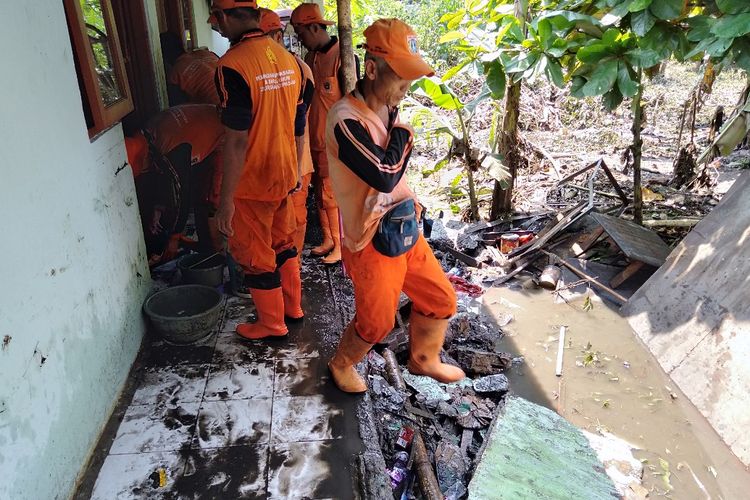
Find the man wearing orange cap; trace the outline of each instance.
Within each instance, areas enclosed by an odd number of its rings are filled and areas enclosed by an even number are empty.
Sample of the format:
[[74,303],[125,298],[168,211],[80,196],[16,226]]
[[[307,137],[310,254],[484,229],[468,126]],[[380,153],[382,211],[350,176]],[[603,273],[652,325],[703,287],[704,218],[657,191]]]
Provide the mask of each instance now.
[[289,194],[298,188],[299,175],[296,149],[289,146],[295,143],[295,136],[303,136],[305,124],[305,108],[302,98],[302,78],[301,71],[293,56],[264,34],[260,28],[260,14],[255,0],[214,0],[211,9],[220,31],[233,45],[219,61],[216,76],[216,83],[222,106],[222,121],[225,126],[224,172],[217,218],[219,230],[229,237],[229,251],[245,272],[245,285],[249,288],[256,307],[258,319],[254,324],[245,323],[237,326],[237,334],[249,339],[285,336],[288,332],[284,319],[301,320],[304,315],[301,306],[301,284],[293,238],[296,226]]
[[[307,222],[307,200],[309,187],[314,169],[309,144],[309,127],[306,126],[304,136],[296,138],[297,144],[297,151],[300,155],[300,189],[291,195],[294,208],[297,229],[294,238],[294,242],[298,252],[297,258],[301,267],[301,254],[304,244]],[[260,29],[283,47],[283,31],[284,27],[278,14],[270,9],[260,8]],[[303,100],[307,109],[309,109],[314,90],[314,81],[311,69],[302,59],[293,54],[302,71],[304,85]]]
[[302,3],[293,10],[290,21],[300,41],[308,50],[305,60],[312,69],[316,86],[309,113],[310,145],[316,177],[315,184],[323,241],[321,245],[312,249],[310,254],[323,257],[324,264],[333,264],[341,260],[339,217],[338,208],[330,182],[325,139],[325,126],[327,114],[332,105],[342,97],[346,91],[341,66],[339,43],[337,37],[328,35],[326,28],[334,23],[323,18],[318,5],[314,3]]
[[410,344],[409,371],[445,382],[457,381],[465,376],[461,369],[441,362],[440,354],[449,319],[456,311],[456,297],[452,287],[417,226],[418,204],[404,177],[413,144],[413,130],[398,119],[398,107],[414,79],[435,74],[419,54],[416,35],[408,25],[396,19],[379,19],[364,31],[366,42],[365,73],[353,92],[335,104],[328,114],[326,133],[328,159],[333,187],[342,215],[344,237],[343,260],[354,285],[356,311],[355,316],[343,333],[337,350],[329,365],[335,383],[344,392],[363,392],[368,388],[354,367],[375,343],[379,342],[391,331],[401,292],[406,293],[413,302],[409,328]]

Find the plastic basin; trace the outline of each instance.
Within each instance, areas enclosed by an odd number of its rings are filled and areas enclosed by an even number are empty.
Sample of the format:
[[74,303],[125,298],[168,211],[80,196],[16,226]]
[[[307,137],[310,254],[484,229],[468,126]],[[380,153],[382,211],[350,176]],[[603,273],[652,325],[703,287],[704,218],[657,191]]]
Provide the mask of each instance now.
[[219,321],[222,308],[223,296],[216,289],[207,286],[190,284],[172,287],[155,293],[146,300],[143,306],[144,312],[148,317],[155,331],[168,341],[178,344],[186,344],[198,341],[209,335]]

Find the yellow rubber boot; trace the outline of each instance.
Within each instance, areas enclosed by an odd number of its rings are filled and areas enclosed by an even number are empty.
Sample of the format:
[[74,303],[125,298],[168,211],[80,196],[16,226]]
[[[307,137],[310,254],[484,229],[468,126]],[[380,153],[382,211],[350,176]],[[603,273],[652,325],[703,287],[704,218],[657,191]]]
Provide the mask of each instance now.
[[455,382],[465,378],[465,374],[460,368],[441,362],[440,355],[449,319],[433,319],[411,311],[409,329],[410,355],[407,367],[412,374],[428,376],[440,382],[447,383]]
[[282,337],[288,334],[288,330],[284,321],[284,300],[281,286],[270,290],[260,289],[251,289],[251,295],[256,307],[257,319],[256,323],[242,323],[237,325],[236,330],[237,334],[245,338],[253,340],[261,339],[269,337]]
[[330,252],[322,261],[325,264],[335,264],[341,261],[341,243],[339,217],[339,211],[338,207],[326,209],[326,210],[331,236],[333,243],[333,247]]
[[321,245],[311,248],[311,254],[315,256],[326,256],[334,247],[329,220],[326,210],[322,209],[318,210],[323,239]]
[[361,361],[373,345],[365,341],[358,336],[352,320],[343,333],[336,352],[328,364],[329,369],[332,375],[334,382],[341,391],[349,393],[362,393],[367,391],[367,384],[354,367],[354,365]]

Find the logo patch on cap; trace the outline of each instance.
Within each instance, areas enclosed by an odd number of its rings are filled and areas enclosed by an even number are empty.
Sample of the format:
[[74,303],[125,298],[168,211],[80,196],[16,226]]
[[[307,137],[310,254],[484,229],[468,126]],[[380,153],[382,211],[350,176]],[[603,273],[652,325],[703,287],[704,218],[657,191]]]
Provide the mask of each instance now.
[[409,49],[411,53],[415,54],[419,54],[419,50],[418,46],[417,37],[413,35],[409,35],[408,37],[407,35],[407,44]]

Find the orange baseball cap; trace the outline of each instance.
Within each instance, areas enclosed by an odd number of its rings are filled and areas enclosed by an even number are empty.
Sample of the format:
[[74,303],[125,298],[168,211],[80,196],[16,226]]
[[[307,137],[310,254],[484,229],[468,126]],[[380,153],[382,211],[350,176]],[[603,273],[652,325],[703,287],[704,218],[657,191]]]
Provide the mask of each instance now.
[[293,26],[303,26],[313,24],[334,25],[334,22],[325,20],[322,15],[319,6],[314,3],[302,3],[293,10],[291,16],[290,21]]
[[213,12],[219,10],[226,10],[240,7],[257,9],[258,8],[256,0],[213,0],[210,8],[211,12],[209,18],[207,19],[207,23],[213,26],[219,23]]
[[413,80],[423,76],[433,76],[435,73],[432,67],[423,60],[419,53],[417,35],[407,24],[397,19],[379,19],[365,29],[364,34],[366,40],[364,47],[367,52],[375,56],[383,58],[398,76],[407,80]]
[[282,30],[284,28],[282,24],[281,20],[278,14],[272,10],[265,8],[260,8],[260,28],[264,33],[268,33],[272,31],[278,30]]
[[251,8],[256,9],[258,8],[256,0],[212,0],[211,11],[218,10],[226,10],[236,8]]

